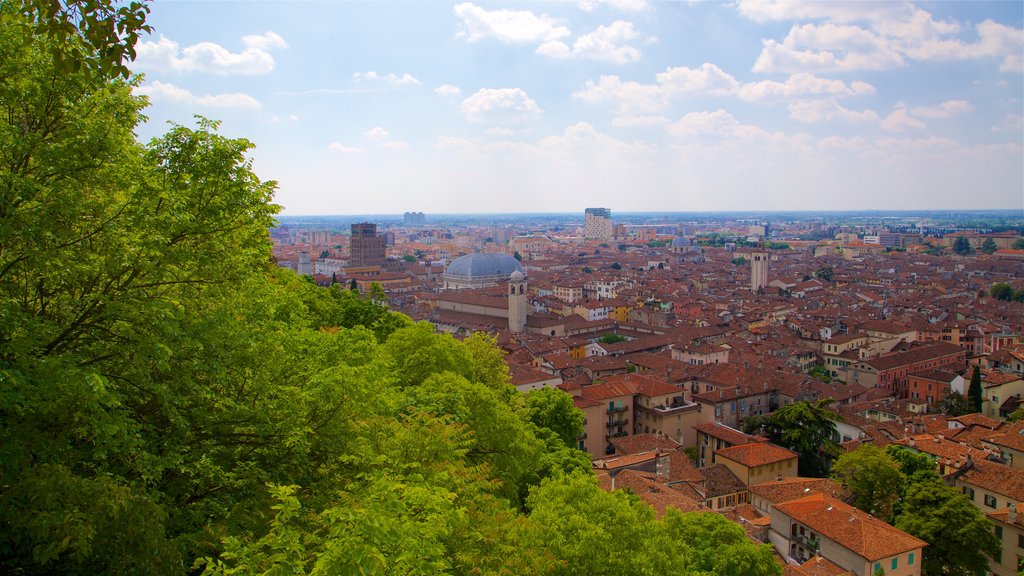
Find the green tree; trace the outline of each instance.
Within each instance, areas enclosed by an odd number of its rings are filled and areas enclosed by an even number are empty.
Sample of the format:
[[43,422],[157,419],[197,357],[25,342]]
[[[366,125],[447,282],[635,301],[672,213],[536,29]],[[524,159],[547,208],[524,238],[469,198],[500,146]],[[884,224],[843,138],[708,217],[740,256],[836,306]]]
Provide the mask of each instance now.
[[1013,243],[1012,248],[1012,249],[1017,250],[1024,250],[1024,238],[1019,238]]
[[1002,282],[993,284],[990,290],[990,295],[994,298],[1001,301],[1009,301],[1013,299],[1014,295],[1014,289],[1008,284]]
[[954,242],[952,249],[953,248],[954,253],[963,256],[972,254],[974,251],[970,244],[969,240],[963,236],[958,236]]
[[762,433],[778,445],[789,448],[799,454],[799,472],[801,476],[816,477],[827,477],[829,463],[843,452],[835,440],[838,435],[835,422],[842,419],[827,408],[833,399],[827,398],[814,402],[802,401],[787,405],[767,415],[748,418],[744,421],[744,430],[749,433]]
[[572,396],[556,388],[541,388],[533,391],[526,395],[526,405],[530,421],[539,427],[548,429],[555,433],[567,447],[576,447],[578,437],[583,433],[584,414],[573,403]]
[[407,262],[408,263],[417,263],[418,261],[416,256],[412,254],[407,254],[402,257],[403,261]]
[[621,270],[622,266],[619,262],[614,262],[610,267],[613,269],[617,270]]
[[956,391],[949,391],[940,402],[940,409],[942,413],[951,416],[960,416],[972,412],[972,406],[970,401],[963,395]]
[[831,283],[834,278],[834,270],[830,267],[821,267],[816,271],[814,275],[819,279],[825,282]]
[[746,258],[742,257],[736,257],[731,260],[731,263],[737,266],[742,266],[746,264],[748,262]]
[[613,344],[625,341],[628,339],[623,336],[616,334],[612,333],[608,333],[601,336],[598,340],[599,342],[607,344]]
[[864,444],[855,451],[841,454],[832,467],[831,474],[834,479],[852,492],[855,498],[854,505],[862,510],[883,519],[890,517],[894,503],[899,498],[903,479],[898,463],[887,454],[872,444]]
[[980,368],[976,365],[973,370],[968,390],[967,399],[972,412],[981,413],[983,406],[983,393],[981,379]]
[[897,519],[895,526],[927,542],[923,553],[922,570],[924,574],[941,574],[971,576],[982,576],[988,573],[988,559],[999,556],[1001,544],[994,534],[992,524],[977,508],[955,489],[936,479],[911,484],[907,491],[902,512]]
[[519,251],[515,251],[513,255],[514,258],[519,261],[522,261],[523,258]]
[[986,254],[992,254],[998,249],[993,239],[988,237],[982,244],[979,249],[982,252]]

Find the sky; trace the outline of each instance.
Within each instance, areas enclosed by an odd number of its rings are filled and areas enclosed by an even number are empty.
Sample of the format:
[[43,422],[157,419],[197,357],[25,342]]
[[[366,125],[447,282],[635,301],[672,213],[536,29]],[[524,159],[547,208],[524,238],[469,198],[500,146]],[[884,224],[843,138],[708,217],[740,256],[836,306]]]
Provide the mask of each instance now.
[[251,140],[253,167],[259,178],[278,182],[276,200],[285,215],[339,214],[572,212],[596,205],[618,211],[1024,209],[1024,2],[740,1],[732,2],[650,2],[643,0],[592,0],[549,2],[153,1],[149,18],[154,33],[140,41],[132,70],[145,76],[136,91],[151,101],[139,134],[145,141],[166,131],[169,122],[193,126],[195,114],[220,121],[223,135]]

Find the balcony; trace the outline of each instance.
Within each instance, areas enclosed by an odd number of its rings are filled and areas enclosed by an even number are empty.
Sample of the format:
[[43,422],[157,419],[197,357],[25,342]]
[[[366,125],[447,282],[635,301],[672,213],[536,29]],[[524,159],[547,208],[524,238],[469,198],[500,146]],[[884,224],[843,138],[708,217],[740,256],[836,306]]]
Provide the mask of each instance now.
[[620,432],[611,432],[606,435],[607,439],[613,438],[624,437],[629,435],[627,431],[624,431]]
[[605,425],[610,428],[615,427],[619,427],[628,425],[630,419],[626,418],[620,418],[613,420],[609,420]]
[[607,409],[607,413],[610,414],[623,413],[628,411],[628,407],[624,405],[619,406],[611,407]]

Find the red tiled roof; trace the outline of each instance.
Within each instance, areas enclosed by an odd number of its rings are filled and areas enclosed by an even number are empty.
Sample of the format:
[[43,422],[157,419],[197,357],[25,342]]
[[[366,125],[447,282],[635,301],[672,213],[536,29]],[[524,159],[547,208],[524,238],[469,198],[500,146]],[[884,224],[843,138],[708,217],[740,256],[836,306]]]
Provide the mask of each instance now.
[[819,493],[776,505],[776,509],[824,536],[836,542],[871,562],[925,547],[927,542],[914,537],[835,498]]
[[764,443],[751,443],[724,448],[716,451],[716,457],[723,457],[750,468],[798,458],[798,454],[784,448],[766,442]]

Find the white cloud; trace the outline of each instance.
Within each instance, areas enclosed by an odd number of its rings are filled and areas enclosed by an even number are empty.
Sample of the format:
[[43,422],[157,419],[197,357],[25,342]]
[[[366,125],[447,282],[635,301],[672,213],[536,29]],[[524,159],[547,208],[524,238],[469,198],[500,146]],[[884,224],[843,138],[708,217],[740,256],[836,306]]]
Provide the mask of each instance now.
[[991,132],[1002,133],[1013,133],[1018,134],[1024,131],[1024,115],[1012,114],[1005,117],[1001,124],[991,127]]
[[400,76],[390,73],[383,75],[371,70],[367,72],[357,72],[353,74],[353,78],[358,82],[380,82],[397,86],[408,86],[422,84],[419,80],[407,73]]
[[642,12],[648,9],[651,5],[645,0],[581,0],[578,4],[581,9],[587,12],[592,12],[600,6],[608,6],[621,11],[630,12]]
[[381,127],[374,127],[363,134],[369,140],[378,142],[386,140],[389,136],[389,134],[386,130]]
[[707,134],[721,136],[733,135],[734,130],[741,125],[732,115],[722,109],[711,112],[692,112],[685,115],[679,120],[667,127],[669,133],[675,136],[690,136]]
[[577,58],[588,59],[616,64],[623,64],[638,61],[641,57],[641,53],[637,48],[626,44],[640,36],[634,29],[632,23],[619,20],[608,26],[601,26],[592,32],[581,36],[574,41],[571,48],[563,42],[556,40],[547,41],[539,46],[536,51],[539,54],[560,59]]
[[968,112],[973,110],[973,106],[968,102],[963,100],[949,100],[938,105],[929,107],[923,106],[914,107],[911,111],[912,115],[920,117],[933,118],[947,118],[956,114]]
[[486,38],[495,38],[507,43],[539,43],[570,36],[572,32],[567,28],[558,24],[546,14],[538,15],[528,10],[514,10],[502,9],[489,11],[468,2],[454,6],[454,13],[461,19],[463,30],[458,33],[458,37],[464,38],[471,43]]
[[435,93],[443,96],[457,96],[462,93],[459,87],[453,85],[446,84],[437,87],[434,90]]
[[792,20],[815,20],[821,23],[794,24],[784,40],[766,39],[753,71],[764,72],[883,70],[906,66],[908,61],[953,60],[988,58],[1001,58],[1000,72],[1024,72],[1024,30],[987,20],[972,27],[978,38],[970,42],[961,37],[968,31],[956,21],[938,21],[929,13],[907,2],[801,2],[773,1],[741,1],[738,5],[739,13],[757,22]]
[[389,132],[380,126],[378,126],[364,132],[364,137],[368,140],[374,143],[378,147],[383,149],[396,150],[406,149],[409,145],[403,141],[392,140]]
[[643,84],[635,82],[622,82],[617,75],[606,76],[602,75],[596,83],[589,79],[582,90],[573,93],[573,97],[592,103],[605,102],[614,102],[617,106],[617,112],[621,114],[648,113],[660,111],[667,107],[668,102],[665,94],[659,85]]
[[335,152],[343,153],[347,154],[352,153],[360,153],[365,152],[365,148],[347,146],[336,142],[332,143],[328,146],[328,150]]
[[769,81],[764,81],[745,84],[738,90],[738,95],[742,100],[755,101],[817,96],[838,97],[851,96],[870,95],[875,93],[875,88],[870,84],[860,81],[853,81],[849,84],[839,80],[819,77],[809,73],[800,73],[790,76],[785,82]]
[[527,121],[540,115],[542,111],[534,100],[527,95],[521,88],[506,88],[502,89],[481,89],[463,101],[461,107],[466,119],[472,122],[507,123],[514,123]]
[[806,123],[816,123],[832,121],[857,122],[875,122],[879,120],[879,115],[871,110],[856,111],[845,108],[833,100],[815,100],[811,101],[796,101],[789,104],[789,117],[797,122]]
[[511,136],[515,134],[515,131],[511,129],[503,127],[494,127],[486,130],[485,133],[494,136],[499,136],[503,137],[507,136]]
[[261,104],[258,100],[247,94],[241,93],[232,93],[197,96],[186,89],[171,84],[155,81],[149,84],[137,87],[134,91],[136,94],[148,96],[152,101],[166,101],[194,105],[227,108],[260,109]]
[[612,118],[612,126],[626,128],[660,126],[671,123],[669,117],[653,115],[623,115]]
[[267,51],[272,48],[283,48],[288,46],[281,37],[271,31],[261,36],[245,36],[242,42],[247,46],[242,52],[234,53],[220,45],[209,42],[201,42],[182,49],[178,43],[162,36],[156,41],[143,41],[138,44],[135,65],[138,69],[178,72],[199,72],[215,74],[224,74],[258,75],[270,73],[275,67],[274,57]]
[[710,63],[704,63],[698,70],[685,67],[668,68],[665,72],[656,75],[656,80],[668,97],[679,94],[698,94],[725,95],[734,92],[738,86],[737,81],[730,75],[721,70],[718,66]]
[[247,35],[242,37],[242,42],[246,47],[258,49],[266,51],[272,49],[283,49],[288,48],[287,42],[279,35],[271,31],[269,31],[261,35]]
[[925,123],[911,116],[909,110],[904,106],[898,106],[895,110],[879,123],[882,128],[889,131],[899,132],[911,129],[921,129],[925,127]]

